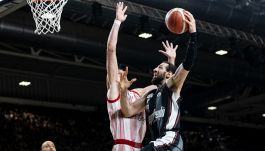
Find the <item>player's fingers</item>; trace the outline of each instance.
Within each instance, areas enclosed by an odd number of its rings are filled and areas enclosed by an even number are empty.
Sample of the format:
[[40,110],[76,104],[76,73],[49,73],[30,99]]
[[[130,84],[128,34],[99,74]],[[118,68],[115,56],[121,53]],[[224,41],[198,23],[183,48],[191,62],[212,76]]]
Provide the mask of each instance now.
[[177,44],[174,48],[176,51],[178,47],[178,46]]
[[185,13],[184,11],[185,20],[186,18],[191,22],[195,20],[193,16],[193,15],[188,12]]
[[192,25],[191,21],[188,20],[190,19],[184,19],[184,21],[190,25]]
[[184,14],[185,17],[184,20],[190,20],[191,18],[189,14],[185,13]]
[[163,41],[162,44],[163,46],[166,50],[166,45]]
[[115,80],[119,83],[119,85],[122,80],[124,76],[122,72],[120,75],[119,73],[120,78],[120,82],[119,80]]
[[170,46],[168,40],[166,40],[166,44],[168,48]]
[[127,65],[124,73],[124,77],[125,75],[127,78],[128,72],[128,67]]
[[136,81],[138,80],[136,78],[132,78],[134,79],[130,80],[130,84],[132,84]]
[[159,50],[159,52],[166,56],[167,56],[167,53],[165,51],[161,50]]
[[128,7],[126,5],[123,10],[122,9],[123,13],[125,13]]
[[194,17],[193,16],[190,12],[185,10],[184,13],[185,15],[185,13],[189,15],[190,17]]

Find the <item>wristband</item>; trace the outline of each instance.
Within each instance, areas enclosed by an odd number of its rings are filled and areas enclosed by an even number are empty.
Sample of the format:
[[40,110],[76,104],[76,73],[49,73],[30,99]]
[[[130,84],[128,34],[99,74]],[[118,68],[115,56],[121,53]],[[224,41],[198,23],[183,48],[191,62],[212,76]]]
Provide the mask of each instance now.
[[120,26],[121,22],[122,21],[120,21],[116,19],[115,18],[114,24],[116,24]]

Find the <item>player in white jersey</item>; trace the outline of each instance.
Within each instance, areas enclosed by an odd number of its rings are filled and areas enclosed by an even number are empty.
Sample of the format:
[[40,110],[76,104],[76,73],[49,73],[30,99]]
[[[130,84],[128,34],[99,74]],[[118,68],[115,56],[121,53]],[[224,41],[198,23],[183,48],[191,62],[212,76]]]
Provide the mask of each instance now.
[[[117,151],[133,151],[140,150],[142,146],[142,141],[144,137],[144,135],[146,131],[146,126],[144,118],[145,118],[145,112],[140,113],[135,116],[128,118],[124,118],[121,111],[120,99],[119,95],[118,98],[113,100],[108,100],[107,103],[108,110],[110,122],[110,126],[111,132],[113,136],[114,141],[114,145],[112,150]],[[140,95],[135,91],[129,91],[127,94],[128,100],[133,103],[136,99],[140,97]]]
[[[123,2],[118,2],[116,9],[116,17],[109,35],[107,45],[107,58],[106,62],[107,74],[107,105],[110,122],[110,126],[111,132],[113,136],[114,142],[113,151],[136,151],[140,150],[142,146],[142,142],[146,131],[146,122],[144,121],[145,113],[143,112],[129,118],[124,117],[121,111],[120,98],[119,75],[125,71],[120,69],[119,70],[116,53],[116,48],[118,37],[119,28],[121,23],[126,20],[127,16],[125,14],[127,7],[126,5],[125,8]],[[127,92],[127,97],[130,102],[133,102],[141,96],[150,91],[157,88],[156,86],[152,85],[144,88],[138,88]],[[168,57],[168,61],[175,63],[176,51],[159,51],[164,55]],[[165,43],[162,44],[165,45]]]

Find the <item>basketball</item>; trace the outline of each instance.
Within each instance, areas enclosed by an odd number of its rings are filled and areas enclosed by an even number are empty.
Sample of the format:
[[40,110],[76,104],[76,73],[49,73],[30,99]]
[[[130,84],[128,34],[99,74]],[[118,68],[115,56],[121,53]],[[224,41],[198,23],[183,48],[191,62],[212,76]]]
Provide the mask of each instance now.
[[184,20],[184,9],[180,8],[175,8],[168,11],[168,13],[166,15],[165,19],[165,23],[169,31],[171,31],[173,33],[177,34],[181,34],[187,31],[189,26],[188,25]]

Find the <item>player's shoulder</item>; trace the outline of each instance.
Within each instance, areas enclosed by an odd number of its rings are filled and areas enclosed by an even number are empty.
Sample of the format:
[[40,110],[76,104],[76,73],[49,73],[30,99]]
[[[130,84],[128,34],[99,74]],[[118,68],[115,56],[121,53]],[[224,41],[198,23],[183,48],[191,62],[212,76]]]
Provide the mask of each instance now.
[[142,89],[141,91],[142,88],[139,88],[135,89],[129,90],[129,94],[136,95],[137,97],[141,97],[142,95],[142,91],[141,93]]

